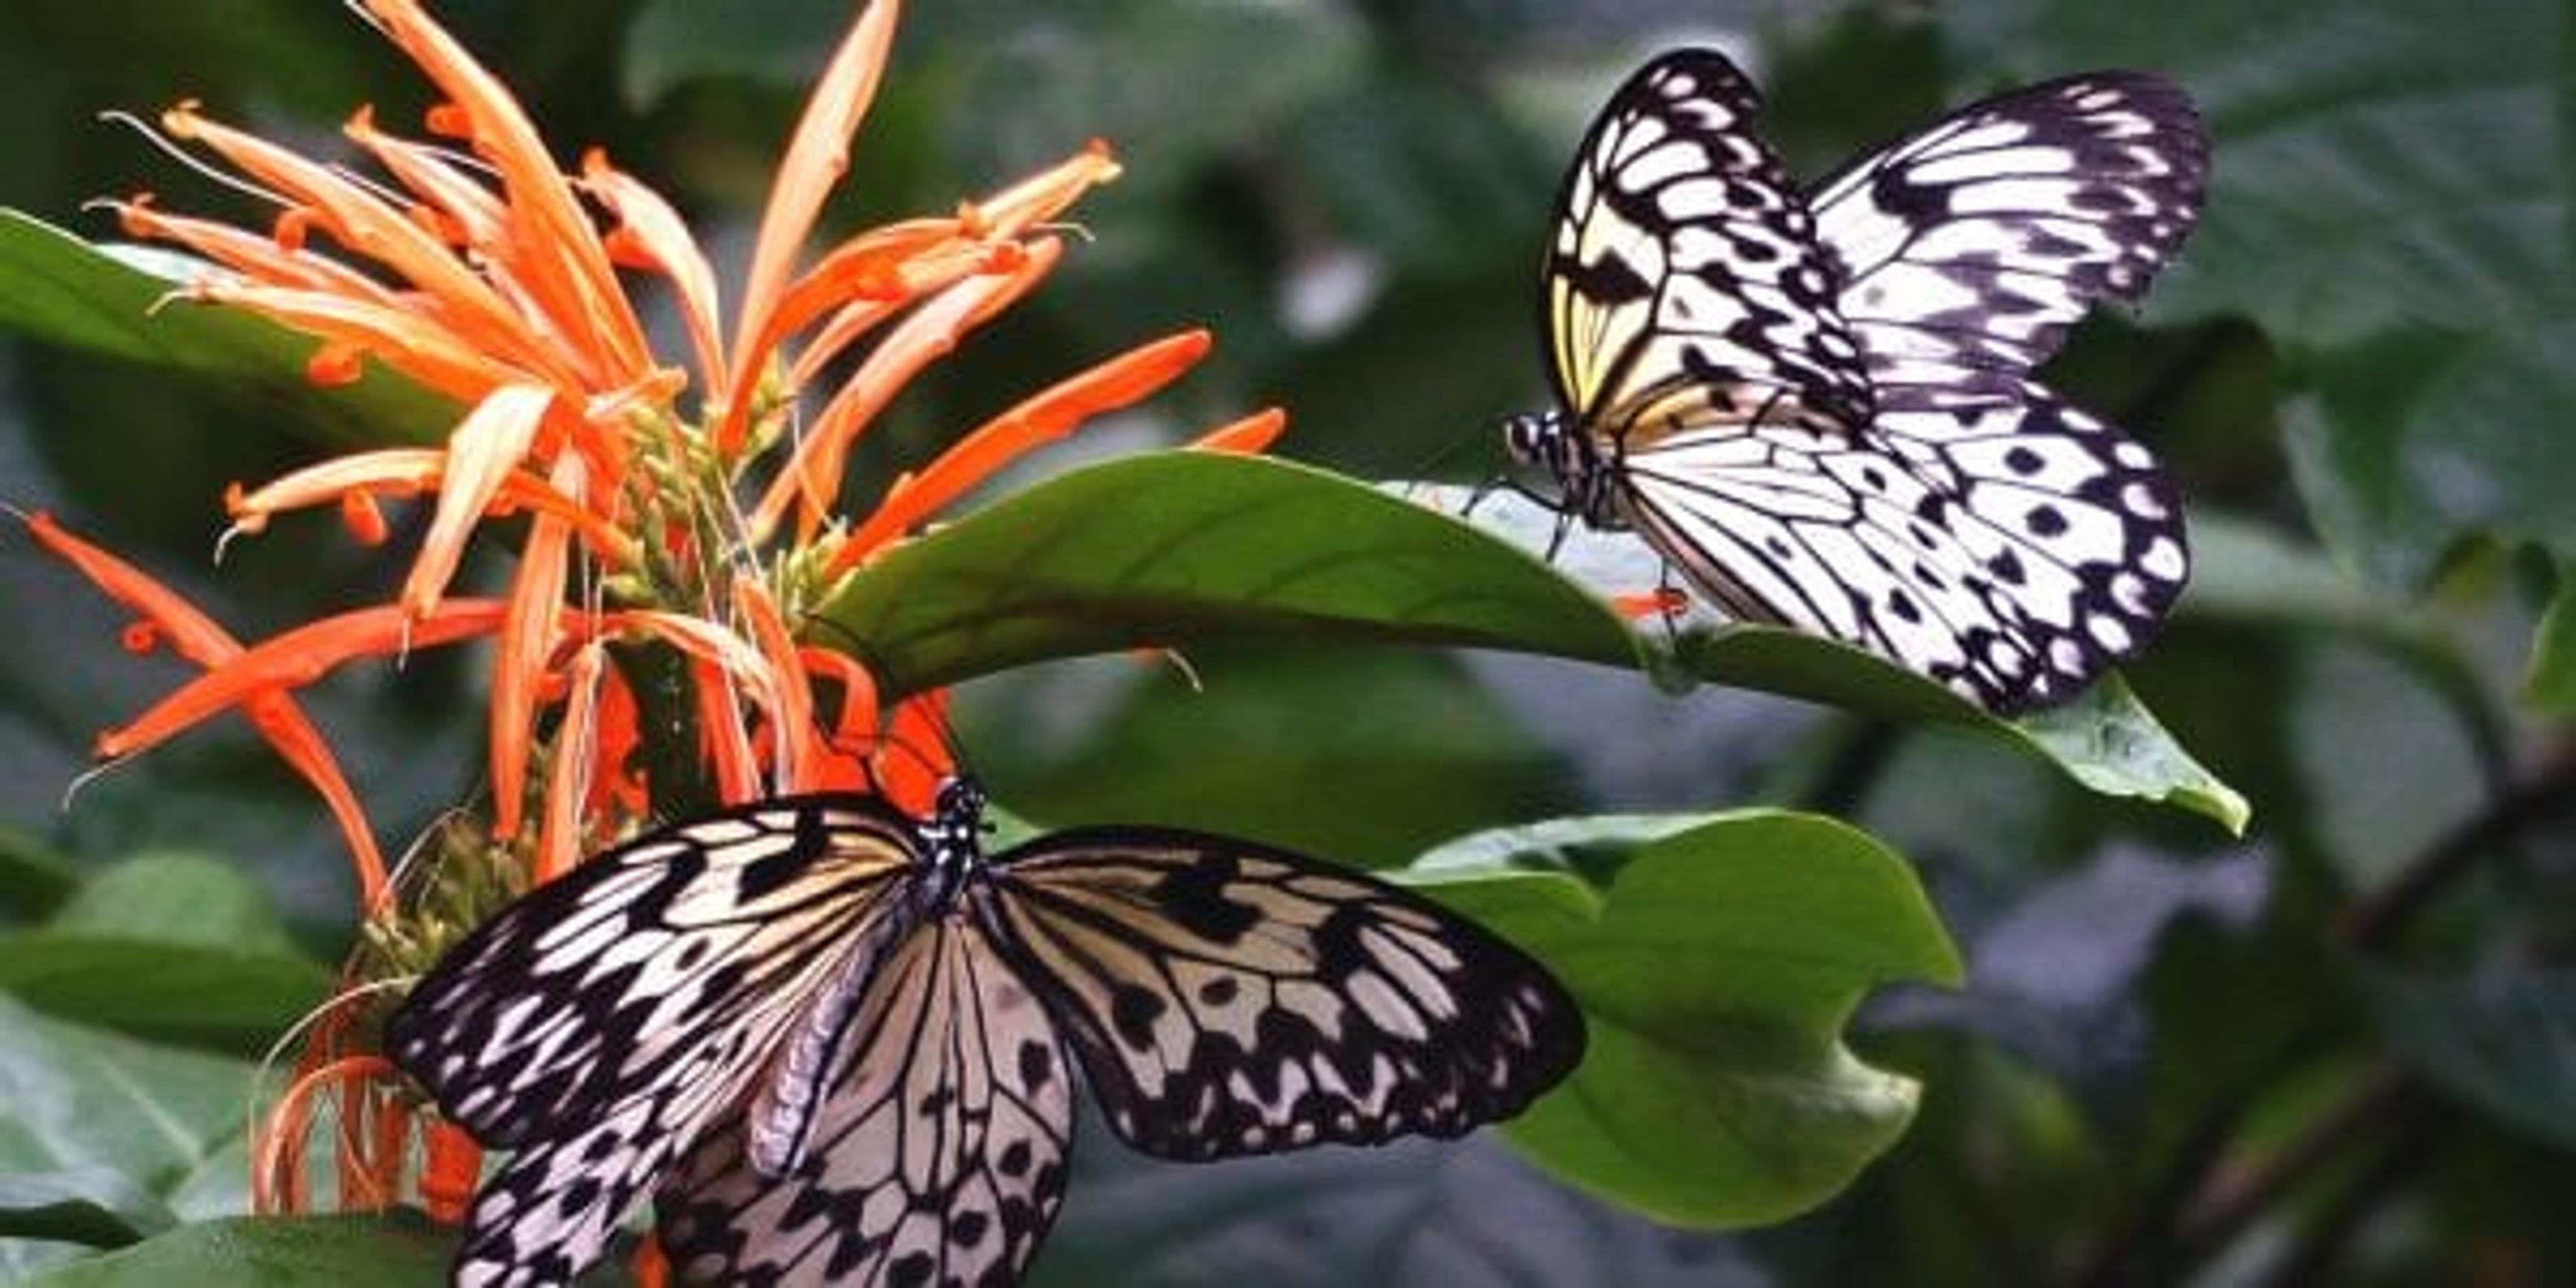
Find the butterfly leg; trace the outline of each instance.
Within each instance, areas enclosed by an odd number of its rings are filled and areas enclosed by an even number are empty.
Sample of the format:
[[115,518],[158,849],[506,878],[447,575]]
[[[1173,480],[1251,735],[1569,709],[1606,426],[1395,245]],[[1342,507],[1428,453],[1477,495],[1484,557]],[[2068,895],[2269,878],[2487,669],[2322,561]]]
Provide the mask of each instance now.
[[1470,519],[1475,509],[1508,482],[1502,475],[1488,477],[1473,487],[1458,513],[1458,518],[1465,520]]
[[1570,512],[1559,509],[1556,513],[1551,535],[1545,553],[1545,560],[1551,564],[1555,562],[1574,523],[1574,517]]
[[1659,560],[1658,586],[1655,593],[1661,609],[1658,615],[1665,635],[1665,643],[1668,649],[1677,649],[1679,644],[1679,618],[1686,612],[1690,602],[1687,592],[1676,584],[1673,574],[1674,566],[1669,560]]

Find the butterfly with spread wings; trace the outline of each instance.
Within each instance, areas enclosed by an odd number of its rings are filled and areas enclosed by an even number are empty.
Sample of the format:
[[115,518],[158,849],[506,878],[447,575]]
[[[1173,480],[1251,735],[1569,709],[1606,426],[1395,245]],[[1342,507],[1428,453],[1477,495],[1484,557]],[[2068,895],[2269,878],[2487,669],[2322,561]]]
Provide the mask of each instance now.
[[561,1284],[601,1256],[625,1212],[649,1196],[663,1248],[684,1280],[776,1284],[1009,1285],[1030,1261],[1061,1200],[1072,1129],[1072,1066],[1079,1064],[1116,1135],[1146,1153],[1192,1162],[1335,1142],[1372,1145],[1406,1133],[1451,1137],[1516,1113],[1573,1069],[1585,1046],[1580,1011],[1546,971],[1503,941],[1414,894],[1335,866],[1250,842],[1162,828],[1093,828],[1056,832],[987,858],[980,789],[952,778],[926,821],[857,793],[769,799],[659,831],[596,857],[504,909],[449,952],[388,1020],[386,1051],[483,1145],[512,1152],[477,1194],[453,1277],[460,1284]]
[[2093,72],[2020,89],[1966,107],[1857,161],[1806,195],[1750,127],[1759,95],[1722,54],[1682,49],[1651,60],[1614,95],[1583,143],[1566,183],[1544,273],[1547,356],[1560,410],[1509,419],[1504,436],[1513,456],[1554,476],[1560,509],[1594,527],[1635,530],[1730,615],[1817,632],[1903,664],[2002,714],[2062,700],[2141,647],[2180,593],[2189,563],[2176,495],[2145,448],[2048,391],[2031,376],[2095,300],[2137,298],[2195,224],[2207,173],[2206,144],[2190,100],[2169,82],[2133,72]]

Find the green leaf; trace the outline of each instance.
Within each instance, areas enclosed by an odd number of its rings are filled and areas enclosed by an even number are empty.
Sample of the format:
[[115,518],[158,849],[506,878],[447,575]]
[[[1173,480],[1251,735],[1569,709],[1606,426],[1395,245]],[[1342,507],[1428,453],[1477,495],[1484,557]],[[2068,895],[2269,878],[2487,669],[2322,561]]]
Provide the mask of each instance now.
[[30,919],[48,915],[69,897],[78,884],[78,873],[69,860],[30,834],[14,828],[0,827],[0,915]]
[[[1159,659],[1110,658],[995,677],[961,692],[955,719],[985,781],[1005,785],[1015,808],[1044,820],[1104,819],[1225,831],[1366,867],[1402,862],[1441,840],[1512,814],[1581,806],[1560,762],[1543,751],[1457,656],[1432,651],[1303,647],[1193,649],[1182,666]],[[1315,809],[1318,796],[1333,800],[1333,809]]]
[[2116,674],[2105,677],[2068,703],[2022,716],[2010,726],[2014,735],[2052,760],[2087,787],[2100,794],[2158,800],[2198,812],[2241,836],[2252,814],[2246,799],[2203,767],[2181,748]]
[[1443,516],[1325,472],[1272,459],[1170,451],[1078,469],[1007,497],[869,563],[820,609],[895,693],[916,691],[1042,659],[1149,646],[1188,647],[1233,641],[1287,643],[1317,638],[1508,648],[1618,664],[1633,659],[1621,627],[1602,605],[1540,564]]
[[265,891],[234,868],[218,860],[192,853],[142,854],[96,872],[56,914],[48,928],[63,933],[165,943],[282,952],[292,951],[292,944]]
[[2108,680],[2077,701],[2014,725],[1996,720],[1932,682],[1853,649],[1779,628],[1701,623],[1631,632],[1586,585],[1638,591],[1654,586],[1658,566],[1644,544],[1619,534],[1573,533],[1556,568],[1511,543],[1546,546],[1555,521],[1516,496],[1488,499],[1506,542],[1450,517],[1464,501],[1460,489],[1420,486],[1411,502],[1322,471],[1265,458],[1172,451],[1076,470],[1010,496],[880,558],[854,576],[819,612],[894,692],[916,691],[1038,660],[1149,645],[1184,648],[1238,641],[1334,640],[1484,647],[1559,656],[1802,696],[1892,718],[1949,720],[1985,729],[2044,754],[2094,790],[2168,801],[2242,829],[2246,804],[2178,748],[2124,686]]
[[176,299],[191,271],[212,271],[185,257],[164,252],[131,250],[115,256],[22,212],[0,207],[0,327],[46,342],[195,374],[248,407],[276,414],[285,423],[311,426],[334,443],[438,442],[456,421],[454,405],[380,368],[347,389],[321,390],[307,382],[304,365],[319,343],[238,309],[211,307]]
[[2539,624],[2523,680],[2521,698],[2537,709],[2562,714],[2576,713],[2576,560],[2562,561],[2558,585]]
[[2444,1091],[2514,1127],[2567,1148],[2576,1148],[2576,969],[2550,969],[2486,979],[2435,981],[2412,978],[2389,968],[2359,963],[2363,997],[2397,1053]]
[[152,1038],[213,1047],[256,1056],[326,994],[332,973],[294,948],[262,890],[240,873],[216,861],[192,855],[140,857],[105,870],[78,891],[50,922],[34,929],[0,933],[0,989],[52,1014]]
[[452,1250],[452,1235],[442,1234],[416,1213],[404,1210],[387,1214],[289,1218],[238,1218],[188,1225],[119,1251],[78,1262],[32,1280],[29,1288],[154,1288],[184,1283],[194,1288],[292,1288],[297,1285],[334,1288],[349,1284],[428,1286],[442,1282]]
[[256,1083],[251,1064],[162,1046],[41,1016],[12,999],[0,996],[0,1175],[55,1177],[50,1202],[85,1201],[141,1233],[167,1223],[166,1203],[204,1164],[240,1138]]
[[[1829,1199],[1904,1132],[1920,1090],[1912,1080],[1863,1064],[1842,1043],[1842,1028],[1870,988],[1905,979],[1957,985],[1963,967],[1909,867],[1865,834],[1825,818],[1775,811],[1748,811],[1712,817],[1583,819],[1472,837],[1427,855],[1400,876],[1532,951],[1583,1004],[1591,1042],[1573,1078],[1507,1127],[1509,1136],[1554,1174],[1668,1223],[1723,1228],[1778,1221]],[[1564,869],[1577,869],[1609,871],[1605,888]]]
[[0,1174],[0,1239],[18,1238],[101,1247],[125,1246],[178,1223],[165,1204],[121,1174],[93,1168],[64,1172]]
[[[1679,684],[1714,682],[1801,697],[1892,720],[1951,723],[1973,728],[2037,753],[2097,793],[2154,800],[2194,810],[2241,834],[2251,815],[2245,800],[2181,749],[2117,674],[2108,675],[2068,702],[2007,721],[2000,720],[1933,681],[1861,650],[1785,628],[1728,622],[1695,604],[1677,626],[1646,623],[1631,638],[1652,672]],[[1602,596],[1654,587],[1666,573],[1654,550],[1630,534],[1561,529],[1555,513],[1517,496],[1495,496],[1476,506],[1476,523],[1533,553],[1557,547],[1556,567]],[[1461,489],[1423,488],[1434,504],[1454,511],[1468,502]]]

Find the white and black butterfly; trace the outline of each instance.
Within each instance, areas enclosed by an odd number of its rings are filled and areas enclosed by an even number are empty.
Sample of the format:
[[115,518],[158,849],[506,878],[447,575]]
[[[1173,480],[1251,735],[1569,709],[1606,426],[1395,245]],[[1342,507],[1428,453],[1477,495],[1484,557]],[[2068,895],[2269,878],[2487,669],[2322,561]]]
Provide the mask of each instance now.
[[2055,396],[2031,377],[2094,300],[2137,298],[2194,225],[2206,182],[2206,144],[2190,100],[2169,82],[2133,72],[2095,72],[2031,86],[1968,106],[1859,160],[1806,196],[1749,126],[1760,99],[1745,77],[1717,52],[1681,49],[1650,61],[1617,92],[1590,130],[1567,179],[1544,269],[1548,364],[1561,410],[1507,421],[1509,451],[1555,476],[1560,508],[1598,528],[1633,528],[1730,614],[1819,633],[1882,654],[2002,713],[2061,700],[2140,647],[2180,593],[2189,565],[2175,494],[2144,447]]
[[1513,947],[1416,895],[1328,864],[1245,841],[1174,830],[1118,827],[1060,831],[986,858],[981,791],[962,778],[945,784],[927,821],[858,794],[771,799],[666,829],[594,858],[501,911],[440,961],[388,1021],[386,1050],[471,1135],[511,1156],[479,1191],[453,1277],[468,1284],[562,1283],[599,1258],[626,1211],[649,1195],[663,1248],[684,1280],[772,1284],[994,1285],[1016,1282],[1057,1211],[1072,1139],[1071,1065],[1078,1061],[1116,1134],[1143,1152],[1192,1161],[1416,1133],[1450,1137],[1514,1114],[1573,1069],[1585,1045],[1579,1010],[1545,971]]

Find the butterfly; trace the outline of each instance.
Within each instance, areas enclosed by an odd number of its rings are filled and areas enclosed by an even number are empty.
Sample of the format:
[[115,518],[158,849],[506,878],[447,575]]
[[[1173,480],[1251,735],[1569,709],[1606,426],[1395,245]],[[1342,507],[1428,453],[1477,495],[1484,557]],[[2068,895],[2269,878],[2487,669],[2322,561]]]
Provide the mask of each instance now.
[[1567,178],[1543,271],[1546,356],[1559,410],[1507,419],[1504,440],[1514,459],[1554,477],[1553,506],[1595,528],[1633,529],[1728,614],[1817,632],[1905,665],[2002,714],[2063,700],[2142,645],[2179,595],[2189,569],[2176,495],[2145,448],[2041,386],[2031,374],[2095,300],[2137,298],[2195,224],[2208,172],[2206,143],[2189,98],[2147,74],[2096,71],[2019,89],[1970,105],[1855,161],[1807,195],[1751,128],[1759,94],[1722,54],[1686,48],[1653,59],[1627,81],[1592,125]]
[[385,1049],[470,1135],[511,1156],[479,1189],[453,1275],[458,1284],[561,1284],[600,1257],[626,1211],[649,1195],[662,1248],[683,1280],[756,1283],[1012,1284],[1031,1260],[1064,1195],[1077,1063],[1116,1135],[1145,1153],[1188,1162],[1414,1134],[1449,1137],[1515,1114],[1574,1069],[1586,1044],[1580,1011],[1546,971],[1506,942],[1421,897],[1373,878],[1248,841],[1161,828],[1099,827],[1055,832],[987,857],[983,792],[955,777],[921,820],[862,793],[774,798],[675,825],[599,855],[501,910],[442,957],[387,1020]]

